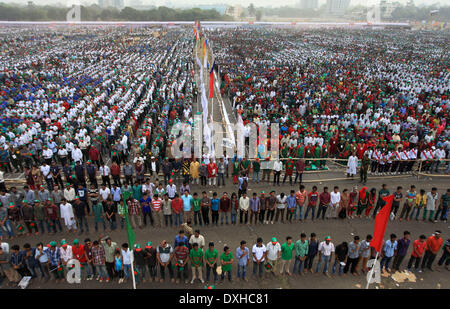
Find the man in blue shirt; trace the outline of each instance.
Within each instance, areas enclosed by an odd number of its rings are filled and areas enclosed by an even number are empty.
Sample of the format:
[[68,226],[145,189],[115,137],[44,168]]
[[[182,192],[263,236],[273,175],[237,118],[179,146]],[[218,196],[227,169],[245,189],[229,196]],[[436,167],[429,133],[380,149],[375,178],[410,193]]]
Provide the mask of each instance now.
[[385,271],[389,272],[389,264],[393,256],[396,254],[397,250],[397,243],[396,238],[397,238],[395,234],[391,234],[390,236],[390,240],[386,241],[383,247],[382,254],[382,259],[380,265],[380,269],[383,270],[383,266],[385,267]]
[[178,235],[175,237],[174,246],[174,247],[178,247],[180,243],[185,243],[183,244],[187,247],[189,246],[189,242],[188,238],[184,235],[184,230],[180,230]]
[[187,221],[192,221],[193,219],[193,213],[192,209],[193,197],[190,195],[188,191],[184,191],[184,193],[181,197],[181,198],[183,202],[183,211],[185,215],[185,219],[187,223]]
[[153,216],[152,218],[150,203],[151,205],[152,200],[148,193],[148,191],[147,190],[143,197],[139,200],[141,205],[144,225],[145,227],[147,224],[147,216],[149,217],[151,225],[153,226]]
[[291,190],[289,195],[286,200],[287,206],[287,220],[291,223],[293,215],[296,209],[297,204],[294,190]]
[[246,241],[242,240],[240,243],[240,248],[239,246],[236,250],[236,258],[238,261],[238,268],[237,275],[238,281],[241,277],[241,271],[242,273],[242,280],[247,281],[249,280],[245,277],[248,263],[250,257],[249,254],[249,249],[246,245]]

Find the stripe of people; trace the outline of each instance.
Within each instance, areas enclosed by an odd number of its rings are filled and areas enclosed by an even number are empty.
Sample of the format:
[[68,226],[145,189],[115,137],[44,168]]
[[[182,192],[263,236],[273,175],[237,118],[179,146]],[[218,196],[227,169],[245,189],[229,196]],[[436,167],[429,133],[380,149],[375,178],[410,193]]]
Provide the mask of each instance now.
[[[143,246],[137,242],[132,249],[127,242],[119,245],[108,236],[100,235],[97,240],[85,239],[82,245],[77,238],[70,244],[64,239],[59,243],[52,241],[46,245],[41,242],[32,247],[29,243],[24,244],[22,250],[17,244],[10,247],[8,243],[2,242],[0,248],[0,269],[7,279],[9,284],[16,284],[23,276],[40,277],[42,281],[48,282],[52,276],[57,283],[65,282],[73,258],[81,264],[81,281],[88,281],[96,279],[99,283],[116,281],[120,284],[129,280],[133,275],[137,284],[149,282],[164,282],[167,278],[172,282],[194,283],[198,282],[212,284],[221,283],[226,278],[231,282],[234,275],[238,280],[247,281],[251,263],[253,277],[258,280],[281,276],[304,276],[308,273],[345,276],[349,272],[355,276],[369,272],[368,261],[376,257],[376,250],[369,245],[373,237],[369,234],[363,240],[357,235],[350,242],[344,241],[335,246],[330,236],[325,236],[321,241],[315,233],[311,233],[309,239],[305,233],[300,233],[300,238],[295,242],[292,236],[287,236],[282,244],[274,236],[266,244],[260,236],[253,245],[248,246],[246,240],[242,240],[236,248],[226,245],[216,249],[215,243],[211,241],[206,247],[205,237],[185,223],[172,244],[165,240],[155,246],[150,240]],[[402,262],[409,255],[409,260],[406,267],[409,272],[433,271],[432,264],[440,253],[437,270],[442,271],[442,265],[449,271],[450,259],[450,239],[443,243],[441,231],[437,230],[430,236],[421,235],[412,242],[410,232],[405,231],[400,239],[394,233],[383,243],[379,260],[382,273],[391,273],[403,269]]]
[[132,228],[158,228],[179,226],[184,222],[191,222],[196,226],[213,226],[235,224],[265,224],[301,222],[308,220],[374,218],[385,204],[384,197],[394,195],[390,219],[402,221],[419,220],[434,222],[447,222],[450,197],[450,189],[440,194],[435,186],[428,193],[423,189],[417,190],[413,184],[405,193],[403,187],[399,186],[391,193],[384,183],[379,190],[363,186],[360,190],[355,186],[350,192],[346,187],[341,191],[337,185],[330,191],[325,185],[320,193],[315,184],[309,192],[304,185],[300,185],[298,191],[292,190],[288,193],[272,191],[268,194],[264,191],[247,194],[247,177],[241,176],[239,180],[239,190],[230,194],[224,191],[220,197],[216,191],[210,194],[205,191],[192,193],[189,184],[185,183],[178,189],[171,179],[165,189],[161,181],[155,185],[149,179],[142,185],[125,186],[120,187],[114,184],[110,190],[104,183],[98,191],[93,184],[88,191],[81,185],[76,189],[69,185],[63,192],[56,187],[51,193],[42,187],[37,193],[25,185],[23,191],[18,191],[16,187],[11,187],[9,192],[0,191],[0,238],[7,237],[11,239],[25,235],[63,232],[78,233],[89,233],[93,226],[96,232],[100,229],[113,231],[119,227],[124,230],[126,213],[128,213]]

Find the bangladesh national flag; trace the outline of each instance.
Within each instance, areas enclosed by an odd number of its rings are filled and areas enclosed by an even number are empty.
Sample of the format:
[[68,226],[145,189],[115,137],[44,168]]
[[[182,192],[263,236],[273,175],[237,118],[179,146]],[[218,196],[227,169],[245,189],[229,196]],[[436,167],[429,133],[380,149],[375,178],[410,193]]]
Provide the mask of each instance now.
[[130,249],[131,251],[134,246],[135,242],[135,234],[129,220],[128,212],[128,208],[125,201],[124,200],[125,216],[127,231],[129,246]]

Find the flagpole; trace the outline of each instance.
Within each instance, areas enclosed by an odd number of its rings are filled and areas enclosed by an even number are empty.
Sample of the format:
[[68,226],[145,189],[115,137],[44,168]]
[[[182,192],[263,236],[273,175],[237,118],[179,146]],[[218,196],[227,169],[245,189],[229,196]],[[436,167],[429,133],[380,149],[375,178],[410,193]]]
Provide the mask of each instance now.
[[376,263],[378,258],[378,253],[379,255],[378,250],[376,253],[375,260],[372,267],[370,272],[369,279],[367,281],[366,289],[370,288],[369,287],[369,285],[372,279]]
[[132,277],[133,285],[133,289],[136,289],[136,285],[134,271],[134,265],[133,267],[134,261],[134,252],[135,251],[131,250],[131,269]]

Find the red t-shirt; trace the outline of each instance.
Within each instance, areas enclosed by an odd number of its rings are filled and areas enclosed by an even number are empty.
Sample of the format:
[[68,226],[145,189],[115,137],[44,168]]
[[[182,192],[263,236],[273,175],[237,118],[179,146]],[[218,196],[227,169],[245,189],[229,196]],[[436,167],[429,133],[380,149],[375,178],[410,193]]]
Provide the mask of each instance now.
[[183,207],[183,203],[181,198],[176,198],[172,200],[172,206],[173,210],[177,213],[180,213],[182,211]]
[[85,253],[84,246],[85,245],[79,245],[77,248],[75,245],[71,247],[73,248],[72,249],[73,257],[79,261],[81,263],[87,262],[86,261]]
[[[414,241],[413,245],[414,251],[413,249],[412,256],[415,257],[420,257],[418,256],[423,254],[422,253],[427,249],[427,245],[425,240],[422,244],[419,239],[418,239]],[[414,252],[416,251],[419,255],[418,255]]]

